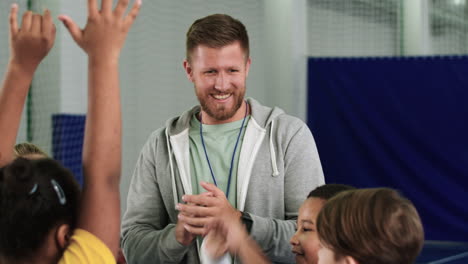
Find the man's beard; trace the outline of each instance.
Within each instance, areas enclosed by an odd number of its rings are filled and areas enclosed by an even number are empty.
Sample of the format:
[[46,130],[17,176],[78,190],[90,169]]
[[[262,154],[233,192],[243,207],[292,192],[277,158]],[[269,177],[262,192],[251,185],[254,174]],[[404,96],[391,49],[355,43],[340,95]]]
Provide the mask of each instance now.
[[[207,113],[210,117],[215,119],[219,121],[223,121],[232,118],[237,112],[242,105],[243,101],[244,101],[245,89],[238,94],[234,93],[231,95],[234,99],[234,103],[233,107],[227,109],[225,105],[217,105],[206,100],[208,96],[212,95],[201,95],[196,92],[196,95],[200,103],[202,110]],[[197,91],[196,87],[194,91]]]

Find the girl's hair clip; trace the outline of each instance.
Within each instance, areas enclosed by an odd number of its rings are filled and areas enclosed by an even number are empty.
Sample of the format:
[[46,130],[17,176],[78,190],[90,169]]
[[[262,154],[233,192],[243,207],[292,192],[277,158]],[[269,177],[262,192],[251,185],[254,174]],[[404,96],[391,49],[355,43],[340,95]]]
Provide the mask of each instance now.
[[29,195],[33,195],[38,189],[38,183],[35,183],[32,188],[28,194]]
[[65,194],[63,190],[59,184],[58,182],[53,179],[51,179],[51,183],[58,197],[59,201],[59,202],[61,205],[65,205],[66,203],[66,199]]

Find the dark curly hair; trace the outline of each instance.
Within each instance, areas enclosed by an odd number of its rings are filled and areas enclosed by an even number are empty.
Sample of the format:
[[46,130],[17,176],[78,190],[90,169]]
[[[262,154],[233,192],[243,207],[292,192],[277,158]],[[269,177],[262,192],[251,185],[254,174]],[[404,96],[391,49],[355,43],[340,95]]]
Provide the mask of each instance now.
[[47,158],[35,160],[30,160],[22,158],[18,158],[0,170],[0,256],[7,259],[24,260],[32,258],[44,242],[49,231],[58,224],[69,224],[73,230],[76,225],[80,195],[80,187],[70,171],[56,161]]

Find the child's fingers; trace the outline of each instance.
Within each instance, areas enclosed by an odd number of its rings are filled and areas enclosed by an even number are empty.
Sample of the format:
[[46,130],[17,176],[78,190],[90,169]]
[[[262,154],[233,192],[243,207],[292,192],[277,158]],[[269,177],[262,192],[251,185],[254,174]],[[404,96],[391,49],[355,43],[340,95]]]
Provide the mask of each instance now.
[[10,12],[9,23],[10,21],[10,31],[12,34],[16,34],[18,31],[17,14],[18,10],[18,6],[15,2],[15,4],[12,4]]
[[60,21],[62,21],[65,26],[68,30],[73,39],[80,45],[82,37],[82,32],[81,30],[73,20],[69,17],[64,15],[61,15],[58,17]]
[[125,18],[124,21],[126,22],[124,22],[128,29],[131,25],[132,25],[136,18],[140,10],[142,2],[141,0],[136,0],[132,8]]
[[114,11],[115,16],[119,17],[117,18],[122,18],[122,17],[124,13],[127,8],[129,1],[130,0],[119,0],[119,1]]
[[40,35],[40,34],[42,30],[42,16],[38,14],[33,14],[32,17],[31,28],[31,32],[36,35]]
[[32,12],[30,11],[28,11],[23,14],[23,16],[20,30],[23,31],[30,31],[32,23]]
[[53,33],[54,29],[54,26],[51,14],[49,10],[47,8],[44,12],[42,24],[42,33],[47,35],[48,34]]

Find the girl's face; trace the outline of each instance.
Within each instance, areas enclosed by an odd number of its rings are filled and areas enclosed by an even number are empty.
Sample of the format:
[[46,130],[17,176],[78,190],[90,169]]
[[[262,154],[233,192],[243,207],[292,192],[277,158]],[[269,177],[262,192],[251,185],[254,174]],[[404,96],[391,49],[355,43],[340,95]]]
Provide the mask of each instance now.
[[317,264],[318,262],[319,238],[316,229],[316,220],[319,213],[325,203],[324,199],[311,197],[305,200],[299,210],[299,214],[297,222],[297,230],[291,239],[290,242],[293,247],[292,251],[296,256],[296,263],[301,264],[307,263],[308,264]]

